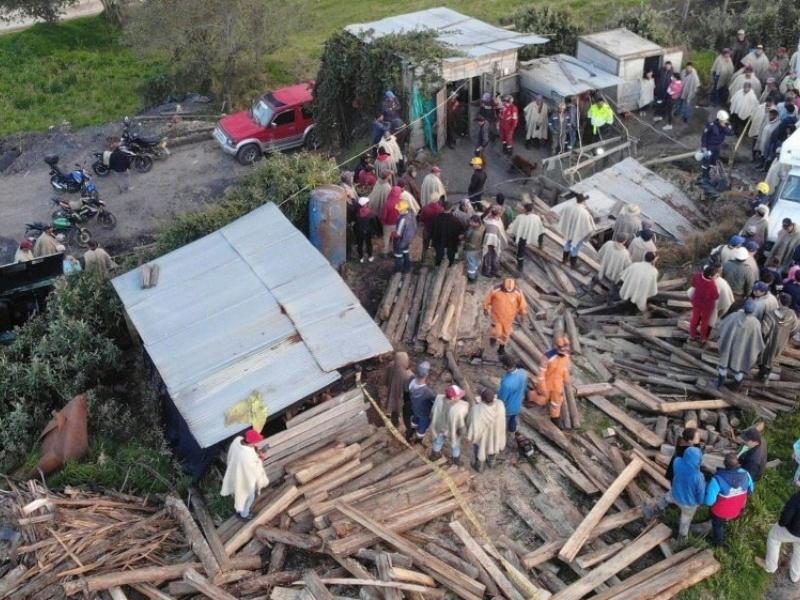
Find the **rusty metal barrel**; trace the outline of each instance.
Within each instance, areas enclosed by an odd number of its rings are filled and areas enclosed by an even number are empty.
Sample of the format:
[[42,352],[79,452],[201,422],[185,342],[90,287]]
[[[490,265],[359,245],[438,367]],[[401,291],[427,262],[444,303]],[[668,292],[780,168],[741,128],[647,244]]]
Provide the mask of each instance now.
[[343,189],[336,185],[323,185],[312,192],[309,199],[309,238],[311,242],[328,260],[335,269],[339,270],[346,261],[347,214],[346,195]]

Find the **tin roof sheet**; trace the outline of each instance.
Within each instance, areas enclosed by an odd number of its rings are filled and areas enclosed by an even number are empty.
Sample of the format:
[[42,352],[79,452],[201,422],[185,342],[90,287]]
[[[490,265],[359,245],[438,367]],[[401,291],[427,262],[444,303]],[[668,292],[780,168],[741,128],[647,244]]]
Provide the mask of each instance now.
[[537,58],[522,64],[519,69],[520,83],[521,87],[557,99],[579,94],[593,90],[600,90],[621,84],[624,80],[597,67],[565,54],[559,54],[551,56]]
[[585,42],[608,55],[617,58],[627,58],[660,55],[664,51],[662,47],[647,39],[625,28],[620,28],[579,36],[579,41]]
[[141,289],[141,267],[116,277],[112,282],[174,402],[200,446],[207,447],[240,431],[241,424],[225,425],[224,412],[254,391],[260,392],[271,415],[339,379],[338,368],[390,351],[392,346],[329,263],[271,202],[221,229],[154,261],[160,268],[159,284],[152,289]]

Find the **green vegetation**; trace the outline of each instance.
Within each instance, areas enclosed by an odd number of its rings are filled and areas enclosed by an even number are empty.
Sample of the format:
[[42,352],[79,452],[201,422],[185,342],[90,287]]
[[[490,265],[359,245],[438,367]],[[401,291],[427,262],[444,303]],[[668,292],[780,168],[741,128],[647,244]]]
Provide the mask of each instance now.
[[56,24],[38,24],[25,31],[0,35],[0,118],[0,137],[23,131],[40,131],[68,120],[74,128],[110,121],[141,110],[140,87],[157,69],[141,60],[119,42],[119,32],[100,17],[89,17]]

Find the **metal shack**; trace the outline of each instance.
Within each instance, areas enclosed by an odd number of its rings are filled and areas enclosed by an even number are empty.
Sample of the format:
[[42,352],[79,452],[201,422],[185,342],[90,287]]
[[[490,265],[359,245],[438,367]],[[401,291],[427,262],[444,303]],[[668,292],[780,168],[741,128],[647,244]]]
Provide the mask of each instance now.
[[269,418],[340,379],[339,368],[391,351],[393,347],[331,265],[288,220],[272,202],[257,209],[217,231],[153,261],[161,271],[156,287],[142,289],[142,266],[117,277],[112,282],[133,328],[142,342],[167,391],[168,436],[188,471],[196,476],[203,471],[214,454],[212,447],[245,429],[246,425],[228,418],[230,409],[258,393]]
[[681,69],[684,52],[682,48],[664,48],[624,28],[584,35],[578,38],[576,57],[580,60],[595,66],[624,80],[606,95],[618,112],[630,111],[638,108],[638,103],[640,80],[647,71],[656,72],[665,62],[670,61],[677,72]]
[[523,106],[536,95],[540,95],[553,103],[557,103],[569,96],[576,96],[594,90],[601,90],[608,94],[610,89],[624,83],[624,80],[598,67],[563,53],[550,56],[538,58],[520,63],[518,74]]
[[[440,7],[398,15],[367,23],[349,25],[344,30],[368,42],[389,35],[425,31],[436,31],[438,40],[441,45],[453,51],[454,55],[443,59],[441,65],[441,76],[445,83],[430,104],[443,107],[436,112],[436,142],[439,147],[444,146],[446,112],[443,106],[446,100],[448,91],[459,90],[459,96],[468,106],[485,92],[513,93],[517,91],[517,70],[518,50],[526,46],[544,44],[548,39],[537,35],[522,33],[492,25],[445,7]],[[415,88],[414,67],[409,64],[406,70],[404,94],[411,102]],[[421,147],[421,130],[415,132],[412,128],[412,148]]]

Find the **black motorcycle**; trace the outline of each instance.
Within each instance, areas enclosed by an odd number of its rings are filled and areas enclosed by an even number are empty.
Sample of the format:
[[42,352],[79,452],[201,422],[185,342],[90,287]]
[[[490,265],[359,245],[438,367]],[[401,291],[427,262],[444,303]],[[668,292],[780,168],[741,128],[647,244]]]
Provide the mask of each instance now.
[[94,152],[95,161],[92,165],[92,169],[96,175],[103,177],[108,175],[111,171],[124,172],[133,167],[137,172],[146,173],[152,168],[153,160],[151,156],[144,154],[139,154],[126,147],[120,145],[110,151],[102,152]]
[[57,192],[80,193],[81,197],[95,199],[99,199],[99,193],[96,186],[92,181],[89,172],[83,167],[76,163],[76,169],[68,173],[63,172],[58,165],[59,157],[56,155],[46,155],[43,160],[50,166],[50,184]]
[[26,228],[25,237],[34,242],[46,230],[51,226],[57,235],[63,235],[66,243],[70,245],[77,243],[79,247],[86,247],[92,238],[91,232],[86,228],[79,225],[77,216],[73,215],[70,217],[60,217],[53,219],[52,224],[41,222],[26,223]]
[[98,223],[105,229],[112,229],[116,226],[117,220],[115,216],[106,208],[106,204],[101,200],[96,200],[66,201],[59,198],[51,198],[51,202],[55,205],[55,209],[51,216],[53,219],[64,218],[71,219],[73,215],[76,217],[75,222],[79,224],[84,224],[96,217]]
[[135,152],[149,155],[156,159],[161,159],[169,156],[170,152],[167,146],[167,136],[146,136],[142,135],[138,132],[131,132],[131,121],[129,117],[125,117],[123,124],[123,132],[120,139],[120,144],[130,149]]

